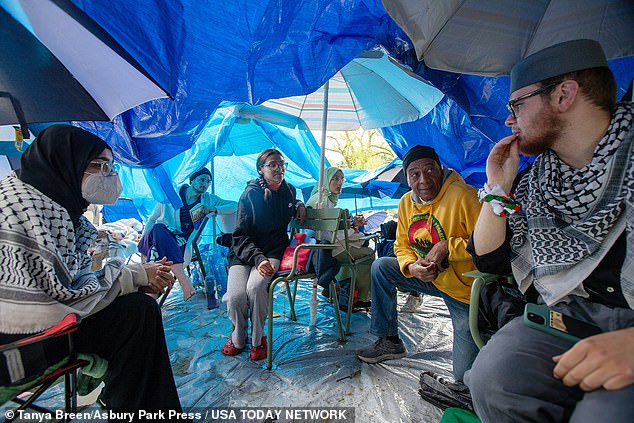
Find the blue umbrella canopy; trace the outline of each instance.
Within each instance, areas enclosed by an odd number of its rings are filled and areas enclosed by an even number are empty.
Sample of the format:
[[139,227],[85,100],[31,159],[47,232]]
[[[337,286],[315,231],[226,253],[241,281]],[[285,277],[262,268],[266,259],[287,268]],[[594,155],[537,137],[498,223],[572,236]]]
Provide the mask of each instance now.
[[[311,129],[320,129],[322,133],[321,141],[322,159],[324,158],[326,130],[353,130],[361,127],[367,130],[414,121],[428,114],[445,95],[405,67],[399,64],[381,50],[365,51],[347,64],[319,90],[306,96],[266,101],[264,105],[293,114],[304,120]],[[322,187],[323,170],[322,166],[319,180]],[[319,205],[324,194],[320,193]]]

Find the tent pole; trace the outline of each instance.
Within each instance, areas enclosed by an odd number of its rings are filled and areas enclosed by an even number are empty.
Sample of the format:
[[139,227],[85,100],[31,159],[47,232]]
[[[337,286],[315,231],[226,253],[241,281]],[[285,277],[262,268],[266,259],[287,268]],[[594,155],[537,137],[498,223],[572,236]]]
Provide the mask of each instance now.
[[[216,250],[216,240],[217,234],[216,230],[217,226],[217,216],[215,212],[212,216],[212,243],[211,241],[212,246],[212,250]],[[215,196],[215,183],[214,178],[215,174],[214,159],[213,155],[210,160],[210,168],[212,177],[211,184],[211,191]]]
[[324,96],[322,116],[322,123],[321,128],[322,132],[321,141],[320,169],[318,185],[318,200],[317,204],[318,208],[323,208],[324,191],[325,157],[325,150],[328,113],[329,82],[327,80],[323,87],[324,89]]
[[214,194],[215,194],[215,172],[214,161],[214,157],[212,156],[210,160],[210,169],[212,177],[211,180],[211,193]]

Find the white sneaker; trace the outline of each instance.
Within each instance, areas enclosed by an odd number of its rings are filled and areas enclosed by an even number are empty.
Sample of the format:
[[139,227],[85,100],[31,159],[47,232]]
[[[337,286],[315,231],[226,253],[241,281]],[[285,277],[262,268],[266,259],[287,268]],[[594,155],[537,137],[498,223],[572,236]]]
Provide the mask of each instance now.
[[415,296],[410,293],[407,298],[405,304],[401,307],[400,311],[402,312],[413,313],[417,312],[419,307],[423,304],[423,295]]
[[96,403],[100,394],[102,390],[105,386],[105,382],[101,382],[95,389],[86,395],[82,396],[78,395],[77,398],[77,406],[80,407],[89,406]]

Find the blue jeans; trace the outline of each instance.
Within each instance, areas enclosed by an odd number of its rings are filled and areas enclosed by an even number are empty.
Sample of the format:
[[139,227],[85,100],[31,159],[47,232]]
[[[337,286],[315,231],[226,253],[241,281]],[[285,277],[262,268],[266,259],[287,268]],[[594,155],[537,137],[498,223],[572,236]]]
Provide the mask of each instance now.
[[419,292],[423,294],[441,297],[444,301],[449,311],[453,326],[453,373],[456,380],[462,380],[464,373],[470,368],[478,353],[478,349],[473,340],[469,331],[468,318],[469,305],[456,300],[438,289],[432,282],[426,282],[416,278],[407,278],[401,272],[396,257],[381,257],[373,263],[371,271],[371,285],[372,299],[371,324],[370,333],[381,337],[398,335],[397,292],[397,286],[407,290]]
[[183,255],[186,245],[186,239],[173,233],[162,223],[156,223],[151,229],[144,234],[138,245],[139,251],[151,261],[157,261],[166,256],[167,260],[175,263],[183,263],[184,259]]

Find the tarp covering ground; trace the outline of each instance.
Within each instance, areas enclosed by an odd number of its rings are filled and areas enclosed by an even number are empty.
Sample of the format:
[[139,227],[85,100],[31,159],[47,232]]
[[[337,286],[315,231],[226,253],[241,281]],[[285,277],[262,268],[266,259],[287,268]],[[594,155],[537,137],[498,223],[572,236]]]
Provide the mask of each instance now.
[[[355,357],[355,350],[373,343],[376,337],[369,334],[370,315],[366,312],[354,313],[351,324],[351,333],[346,343],[339,343],[333,306],[322,298],[318,301],[316,326],[310,326],[310,301],[312,284],[309,280],[298,292],[297,322],[284,317],[289,310],[287,297],[278,290],[273,308],[283,316],[275,319],[273,344],[274,370],[269,371],[263,368],[264,361],[251,362],[247,350],[236,357],[225,357],[219,352],[232,328],[224,305],[217,309],[207,310],[204,294],[200,292],[187,302],[183,303],[180,288],[171,293],[162,310],[166,337],[176,383],[183,407],[199,411],[213,408],[276,407],[353,407],[356,422],[391,423],[432,423],[440,421],[441,411],[421,398],[418,394],[420,372],[430,370],[451,378],[452,327],[448,312],[441,299],[426,296],[418,313],[399,313],[400,333],[408,351],[408,357],[372,365],[363,363]],[[63,384],[48,392],[45,404],[55,406],[63,403]],[[97,404],[85,405],[84,411],[100,409]],[[404,304],[406,294],[399,293],[399,303]],[[94,423],[105,420],[74,420]],[[260,423],[264,420],[253,419],[248,421]],[[280,418],[279,423],[291,420]]]

